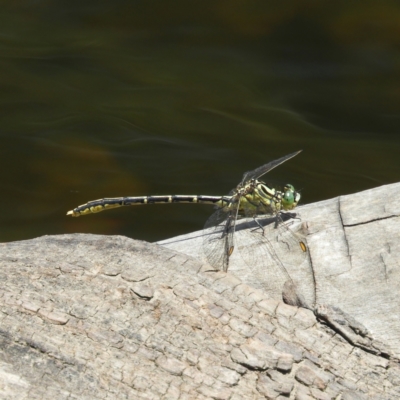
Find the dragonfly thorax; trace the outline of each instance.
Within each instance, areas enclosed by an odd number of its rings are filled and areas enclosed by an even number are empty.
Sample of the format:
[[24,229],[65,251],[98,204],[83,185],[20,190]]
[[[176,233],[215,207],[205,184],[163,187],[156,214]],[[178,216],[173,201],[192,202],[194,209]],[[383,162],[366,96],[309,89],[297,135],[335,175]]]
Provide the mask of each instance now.
[[274,215],[281,211],[291,210],[296,207],[300,199],[300,194],[296,192],[293,186],[289,184],[285,185],[284,190],[280,191],[270,187],[264,182],[253,179],[241,187],[237,188],[235,196],[240,199],[239,213],[247,215],[257,215],[270,214]]

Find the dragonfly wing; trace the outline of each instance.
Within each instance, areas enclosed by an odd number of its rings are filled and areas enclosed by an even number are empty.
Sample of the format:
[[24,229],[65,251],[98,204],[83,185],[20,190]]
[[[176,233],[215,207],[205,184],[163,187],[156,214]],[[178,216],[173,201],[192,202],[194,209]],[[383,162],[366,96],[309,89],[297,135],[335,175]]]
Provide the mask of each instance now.
[[285,156],[279,159],[270,162],[266,164],[255,169],[255,170],[244,173],[242,180],[242,184],[252,179],[257,179],[281,164],[300,153],[302,150],[293,153]]
[[204,226],[203,243],[203,250],[206,258],[210,265],[217,270],[227,271],[229,267],[229,258],[234,249],[234,236],[239,203],[236,205],[219,209],[211,215]]
[[301,233],[301,224],[292,218],[283,222],[279,214],[275,216],[264,216],[256,221],[247,217],[237,228],[237,240],[240,253],[242,257],[263,286],[279,297],[282,293],[284,285],[288,282],[296,286],[299,292],[310,306],[315,303],[315,281],[303,235]]

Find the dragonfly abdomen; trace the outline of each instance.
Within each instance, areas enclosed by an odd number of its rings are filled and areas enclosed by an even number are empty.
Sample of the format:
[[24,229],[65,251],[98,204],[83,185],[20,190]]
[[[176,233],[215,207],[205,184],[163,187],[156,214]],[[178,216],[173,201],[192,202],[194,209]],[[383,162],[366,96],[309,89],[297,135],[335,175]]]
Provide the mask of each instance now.
[[212,204],[222,206],[227,205],[231,197],[225,196],[223,197],[219,196],[197,195],[162,195],[158,196],[123,197],[115,198],[107,198],[91,201],[85,204],[81,205],[70,211],[66,214],[75,217],[92,213],[97,213],[109,209],[133,205],[152,204],[186,203]]

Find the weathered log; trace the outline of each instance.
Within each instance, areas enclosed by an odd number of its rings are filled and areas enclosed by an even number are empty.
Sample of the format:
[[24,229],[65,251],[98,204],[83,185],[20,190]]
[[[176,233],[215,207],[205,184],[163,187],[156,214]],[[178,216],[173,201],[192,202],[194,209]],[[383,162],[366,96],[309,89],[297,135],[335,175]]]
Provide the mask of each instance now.
[[[291,270],[295,282],[301,285],[302,293],[308,298],[314,298],[314,303],[309,306],[324,318],[329,320],[326,309],[334,307],[364,326],[378,347],[384,346],[380,351],[389,353],[400,359],[400,200],[400,183],[397,183],[296,208],[299,220],[304,229],[309,251],[309,258],[296,268]],[[263,270],[262,263],[249,266],[237,251],[233,256],[229,271],[251,286],[262,289],[278,300],[282,299],[283,283],[277,292],[274,279],[270,279],[269,271]],[[196,258],[202,258],[202,244],[201,233],[196,232],[160,242],[163,246],[183,252]],[[307,274],[312,275],[313,279],[306,279]],[[315,284],[309,284],[314,279]]]
[[[200,399],[316,398],[323,399],[400,398],[399,332],[391,332],[398,322],[399,265],[398,256],[398,204],[378,203],[399,194],[400,185],[393,185],[368,192],[303,207],[299,210],[302,220],[308,224],[307,240],[317,284],[317,302],[312,310],[288,305],[266,293],[264,282],[260,289],[244,283],[234,273],[250,280],[250,274],[239,257],[228,273],[209,271],[209,267],[200,260],[156,244],[150,244],[118,236],[72,235],[48,236],[26,241],[0,244],[0,398],[14,399],[113,398],[148,399],[167,398]],[[390,309],[376,319],[370,309],[376,308],[385,296],[384,281]],[[349,295],[353,308],[327,291],[330,286]],[[198,239],[176,238],[168,243],[186,243],[186,253],[194,250]],[[377,268],[365,267],[361,275],[359,264],[363,257]],[[390,328],[386,337],[382,337],[381,323]],[[347,238],[343,252],[337,245]],[[369,285],[371,276],[378,280],[375,285]],[[348,271],[339,262],[347,259]],[[355,305],[360,298],[367,304]],[[319,241],[324,250],[318,250]]]

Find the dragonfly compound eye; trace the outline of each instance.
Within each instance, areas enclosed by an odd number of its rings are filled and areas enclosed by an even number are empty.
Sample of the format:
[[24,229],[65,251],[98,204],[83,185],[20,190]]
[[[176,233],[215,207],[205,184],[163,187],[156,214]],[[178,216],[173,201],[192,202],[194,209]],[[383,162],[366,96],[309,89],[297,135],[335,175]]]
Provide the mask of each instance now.
[[285,191],[283,196],[282,199],[282,204],[284,209],[290,209],[296,206],[294,190],[293,186],[291,189],[287,189],[287,186],[286,188],[287,190]]
[[294,186],[290,184],[286,184],[284,187],[284,191],[286,192],[287,191],[295,192]]

